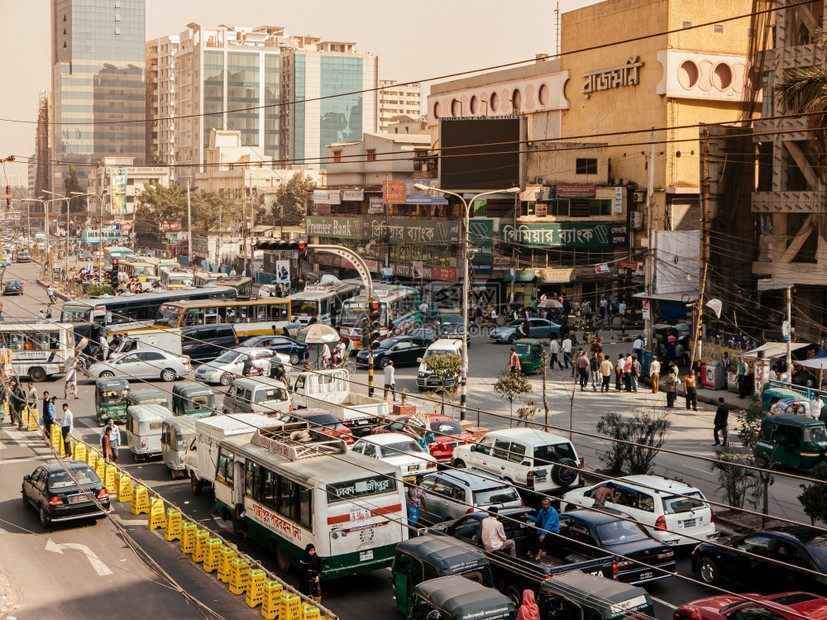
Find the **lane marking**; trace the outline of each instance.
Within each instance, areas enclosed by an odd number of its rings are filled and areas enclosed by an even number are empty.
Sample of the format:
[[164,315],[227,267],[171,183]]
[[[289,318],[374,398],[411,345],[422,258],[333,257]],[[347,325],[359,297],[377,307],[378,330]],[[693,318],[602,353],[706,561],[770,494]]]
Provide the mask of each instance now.
[[86,556],[93,568],[100,577],[114,574],[112,570],[102,561],[98,557],[89,547],[78,543],[56,543],[50,538],[46,544],[45,549],[47,551],[63,554],[63,549],[72,549],[81,552]]
[[650,595],[650,597],[653,601],[658,603],[666,607],[671,610],[676,610],[677,606],[671,604],[659,598]]

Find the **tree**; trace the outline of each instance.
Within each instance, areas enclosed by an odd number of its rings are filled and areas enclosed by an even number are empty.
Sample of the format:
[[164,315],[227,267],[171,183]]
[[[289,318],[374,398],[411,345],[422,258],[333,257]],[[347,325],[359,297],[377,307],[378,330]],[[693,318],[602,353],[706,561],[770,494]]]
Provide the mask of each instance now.
[[449,390],[445,387],[447,379],[455,377],[454,388],[452,389],[456,390],[462,368],[462,359],[460,355],[452,353],[443,353],[443,354],[427,356],[424,359],[425,368],[434,376],[439,378],[441,385],[435,392],[440,394],[442,402],[441,407],[441,413],[444,414],[445,410],[445,399],[447,395],[450,398]]
[[291,179],[279,186],[275,194],[275,198],[272,208],[270,221],[275,224],[292,225],[300,225],[307,214],[307,195],[317,186],[313,180],[304,176],[301,172],[296,172]]
[[513,401],[519,396],[530,393],[532,390],[530,382],[526,376],[520,372],[514,373],[509,373],[500,376],[493,387],[495,392],[508,399],[510,407],[510,416],[509,425],[511,426],[513,415]]
[[606,464],[611,475],[619,475],[623,473],[636,474],[647,474],[651,472],[653,462],[664,442],[670,425],[667,414],[663,412],[636,410],[631,417],[625,418],[618,413],[610,412],[598,420],[597,429],[598,433],[608,436],[610,443],[609,449],[598,453],[600,460]]
[[755,504],[755,499],[760,492],[761,482],[756,471],[744,466],[755,466],[754,460],[750,457],[741,454],[730,447],[726,447],[722,450],[718,450],[716,456],[719,461],[712,463],[712,470],[716,473],[720,486],[725,495],[727,504],[735,508],[743,508],[748,497],[752,497],[751,503]]
[[86,208],[85,203],[85,197],[72,194],[83,193],[83,191],[77,177],[74,167],[70,166],[66,177],[64,177],[64,195],[69,198],[70,212],[85,212]]
[[177,183],[172,182],[167,187],[155,182],[151,182],[144,186],[139,196],[140,206],[136,211],[136,226],[140,217],[141,223],[149,223],[157,229],[159,224],[181,223],[186,221],[187,205],[187,199],[186,192],[181,190]]
[[818,520],[827,524],[827,483],[827,465],[822,462],[813,468],[810,475],[814,478],[825,482],[821,482],[808,485],[802,485],[803,489],[803,493],[798,498],[806,514],[810,517],[813,523]]

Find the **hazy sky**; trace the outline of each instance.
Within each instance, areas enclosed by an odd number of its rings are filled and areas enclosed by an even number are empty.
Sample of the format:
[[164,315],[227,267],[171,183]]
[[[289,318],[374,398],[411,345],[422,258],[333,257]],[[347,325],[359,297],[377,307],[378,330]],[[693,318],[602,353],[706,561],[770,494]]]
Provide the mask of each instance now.
[[[326,39],[356,41],[359,51],[375,53],[380,57],[380,78],[401,81],[427,81],[443,75],[530,58],[537,53],[554,53],[556,0],[476,0],[472,2],[373,0],[309,0],[289,2],[273,0],[147,0],[146,33],[148,39],[181,32],[190,21],[204,25],[283,26],[290,34],[315,35]],[[50,89],[50,0],[0,0],[0,63],[3,86],[0,97],[0,159],[10,155],[27,157],[34,152],[35,124],[8,121],[35,121],[38,91]],[[559,0],[560,11],[564,12],[594,3],[599,0]],[[26,164],[6,164],[7,174],[27,174]],[[429,83],[423,83],[423,97],[429,92]]]

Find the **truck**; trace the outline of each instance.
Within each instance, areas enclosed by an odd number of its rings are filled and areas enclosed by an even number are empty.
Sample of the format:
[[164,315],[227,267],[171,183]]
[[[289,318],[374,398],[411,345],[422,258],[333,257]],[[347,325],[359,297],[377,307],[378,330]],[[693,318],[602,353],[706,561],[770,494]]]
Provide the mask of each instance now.
[[129,331],[122,334],[122,341],[112,353],[112,356],[137,350],[154,350],[181,356],[182,354],[181,329],[147,329]]
[[293,408],[309,408],[316,411],[325,411],[330,413],[350,429],[354,436],[363,436],[371,433],[379,426],[385,422],[388,416],[388,405],[386,401],[351,392],[349,373],[346,369],[331,369],[297,373],[291,385],[291,397]]
[[185,471],[190,480],[193,495],[200,496],[204,488],[209,488],[213,486],[217,463],[220,442],[229,437],[245,436],[250,440],[258,429],[271,429],[283,426],[283,422],[259,414],[243,413],[223,416],[214,416],[195,420],[195,436],[188,448],[185,460]]

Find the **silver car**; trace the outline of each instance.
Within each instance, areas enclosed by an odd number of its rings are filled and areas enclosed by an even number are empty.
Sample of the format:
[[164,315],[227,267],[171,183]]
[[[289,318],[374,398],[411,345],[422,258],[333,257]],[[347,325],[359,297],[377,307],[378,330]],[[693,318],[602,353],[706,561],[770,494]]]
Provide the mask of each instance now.
[[159,351],[143,351],[139,350],[120,355],[103,362],[94,363],[88,370],[89,374],[95,378],[117,377],[149,379],[160,379],[167,382],[173,381],[177,378],[187,376],[192,370],[189,358]]
[[224,352],[214,360],[198,367],[195,374],[195,380],[210,384],[230,385],[236,377],[241,377],[245,359],[249,355],[253,357],[253,366],[264,376],[269,376],[271,358],[278,357],[284,364],[289,365],[289,356],[276,353],[267,348],[253,347],[240,347]]
[[419,514],[420,523],[432,525],[448,520],[456,519],[469,512],[470,508],[484,510],[494,506],[501,508],[519,507],[523,505],[517,489],[507,481],[490,473],[472,468],[448,470],[426,474],[421,485],[425,492]]

